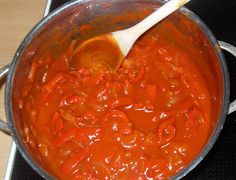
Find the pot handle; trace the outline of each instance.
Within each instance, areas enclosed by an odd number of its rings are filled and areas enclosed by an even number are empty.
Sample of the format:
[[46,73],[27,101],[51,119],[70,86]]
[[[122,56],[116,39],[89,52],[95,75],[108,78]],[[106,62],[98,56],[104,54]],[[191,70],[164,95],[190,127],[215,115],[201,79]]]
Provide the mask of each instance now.
[[[230,53],[231,54],[236,58],[236,47],[235,47],[232,45],[228,43],[222,41],[218,41],[221,48],[226,51]],[[236,100],[234,100],[234,101],[230,103],[228,114],[232,113],[232,112],[236,111]]]
[[[10,135],[10,131],[8,127],[7,123],[0,119],[0,130],[9,135]],[[10,64],[9,64],[5,66],[0,69],[0,80],[4,79],[2,78],[6,76],[9,70],[10,66]]]

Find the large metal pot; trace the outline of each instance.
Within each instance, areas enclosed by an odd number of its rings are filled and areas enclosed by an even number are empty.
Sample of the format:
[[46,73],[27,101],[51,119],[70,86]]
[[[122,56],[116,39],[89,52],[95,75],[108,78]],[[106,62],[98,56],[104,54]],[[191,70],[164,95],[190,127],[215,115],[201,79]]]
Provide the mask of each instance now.
[[[145,0],[105,0],[101,1],[87,0],[78,0],[69,2],[56,10],[40,21],[25,38],[19,47],[15,55],[12,63],[4,67],[0,71],[0,78],[4,77],[7,73],[7,78],[5,94],[5,102],[6,114],[8,125],[0,121],[1,130],[11,134],[19,150],[24,158],[30,165],[37,172],[43,177],[47,179],[53,179],[53,174],[47,166],[47,165],[40,161],[40,155],[34,152],[32,148],[25,141],[22,120],[19,111],[18,102],[25,79],[33,56],[37,56],[37,52],[45,45],[52,51],[60,51],[64,49],[60,46],[60,42],[56,42],[52,36],[57,34],[59,38],[64,36],[66,32],[73,31],[73,37],[79,36],[77,28],[79,25],[89,21],[99,16],[109,13],[116,17],[118,13],[123,13],[129,11],[137,12],[143,9],[153,9],[159,6],[159,2],[155,0],[143,1]],[[236,57],[236,48],[226,43],[217,41],[212,33],[200,18],[186,8],[181,8],[180,11],[171,16],[177,24],[176,25],[184,31],[186,31],[185,24],[182,24],[174,17],[183,16],[191,21],[190,25],[202,35],[205,35],[202,39],[190,32],[185,32],[187,36],[191,36],[198,46],[205,52],[206,62],[195,62],[204,69],[209,69],[202,72],[205,79],[209,84],[210,93],[218,99],[212,99],[211,105],[212,113],[212,126],[207,143],[199,154],[191,163],[172,178],[178,179],[184,176],[194,168],[206,155],[210,150],[218,137],[222,128],[227,114],[236,110],[236,103],[235,101],[229,105],[229,79],[226,64],[221,48],[226,50]],[[117,27],[112,26],[110,21],[102,22],[98,21],[96,33],[101,33],[110,32]],[[135,24],[138,20],[137,18],[135,21],[123,22],[119,24],[125,28]],[[93,35],[87,35],[88,38]]]

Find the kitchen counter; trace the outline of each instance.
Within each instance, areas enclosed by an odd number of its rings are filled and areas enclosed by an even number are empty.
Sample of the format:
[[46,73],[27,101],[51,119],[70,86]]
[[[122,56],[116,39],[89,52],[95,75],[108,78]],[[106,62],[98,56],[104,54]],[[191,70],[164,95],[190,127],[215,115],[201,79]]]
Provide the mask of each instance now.
[[[44,10],[46,4],[46,0],[5,0],[1,0],[0,3],[0,68],[7,64],[11,62],[15,52],[21,42],[25,36],[34,25],[42,18]],[[6,167],[12,141],[12,138],[1,132],[0,133],[0,179],[3,179],[5,172]],[[1,84],[0,93],[0,117],[5,120],[4,99],[4,85]]]

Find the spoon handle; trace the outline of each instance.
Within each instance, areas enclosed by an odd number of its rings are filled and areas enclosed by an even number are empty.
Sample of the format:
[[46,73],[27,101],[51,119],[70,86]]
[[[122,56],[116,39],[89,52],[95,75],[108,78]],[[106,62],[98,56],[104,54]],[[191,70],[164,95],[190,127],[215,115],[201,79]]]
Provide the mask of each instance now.
[[182,6],[190,0],[170,0],[162,6],[156,10],[151,14],[143,20],[131,28],[131,31],[136,33],[137,35],[138,36],[142,34],[154,25],[158,23],[158,22],[162,20],[169,15]]
[[128,29],[119,31],[113,33],[113,36],[118,37],[118,39],[126,39],[128,44],[126,44],[126,48],[122,48],[125,49],[124,55],[127,55],[130,49],[127,49],[128,45],[131,48],[134,43],[138,38],[140,36],[146,31],[163,19],[179,8],[191,0],[171,0],[169,1],[156,10],[151,14],[140,22],[134,26]]

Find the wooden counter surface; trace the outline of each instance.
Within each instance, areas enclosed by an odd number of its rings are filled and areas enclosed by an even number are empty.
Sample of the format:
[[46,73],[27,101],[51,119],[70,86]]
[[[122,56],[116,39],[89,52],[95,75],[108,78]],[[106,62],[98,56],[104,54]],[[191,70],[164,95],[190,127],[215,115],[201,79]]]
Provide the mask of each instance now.
[[[15,52],[17,48],[25,36],[34,25],[42,18],[44,10],[46,4],[46,0],[0,0],[0,68],[7,64],[11,62]],[[4,176],[11,145],[12,138],[4,134],[0,130],[0,179],[3,179]],[[1,87],[0,94],[0,118],[5,119],[4,100],[3,94],[4,92],[4,87]]]

